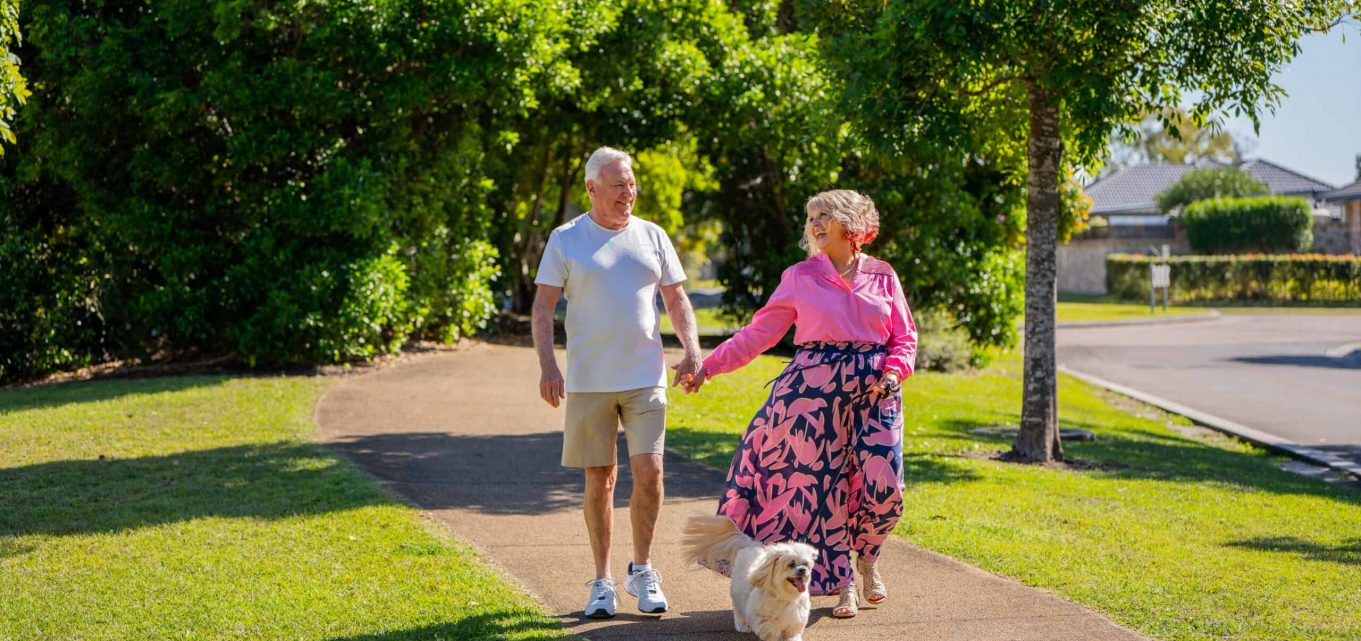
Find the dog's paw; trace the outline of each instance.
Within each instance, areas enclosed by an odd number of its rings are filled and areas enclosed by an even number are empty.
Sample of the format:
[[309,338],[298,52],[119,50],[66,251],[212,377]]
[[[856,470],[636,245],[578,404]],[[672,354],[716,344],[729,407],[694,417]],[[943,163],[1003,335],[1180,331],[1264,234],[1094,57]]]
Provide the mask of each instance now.
[[747,624],[740,615],[734,614],[734,628],[736,632],[743,633],[747,633],[751,632],[751,628]]

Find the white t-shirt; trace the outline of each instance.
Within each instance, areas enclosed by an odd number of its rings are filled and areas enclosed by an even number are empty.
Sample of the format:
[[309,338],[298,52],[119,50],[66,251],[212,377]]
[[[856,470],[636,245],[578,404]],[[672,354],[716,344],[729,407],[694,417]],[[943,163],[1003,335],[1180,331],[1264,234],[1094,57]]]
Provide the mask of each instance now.
[[597,224],[587,212],[551,232],[535,280],[536,284],[562,287],[568,302],[566,320],[567,347],[566,392],[613,392],[667,385],[656,300],[659,285],[669,286],[687,280],[672,243],[664,231],[656,224],[632,216],[623,230],[609,230]]

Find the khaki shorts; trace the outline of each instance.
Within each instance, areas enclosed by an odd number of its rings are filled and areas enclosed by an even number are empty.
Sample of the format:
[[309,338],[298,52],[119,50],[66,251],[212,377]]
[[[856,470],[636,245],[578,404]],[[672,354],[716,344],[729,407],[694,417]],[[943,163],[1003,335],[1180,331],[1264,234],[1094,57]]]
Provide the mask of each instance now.
[[566,395],[565,419],[562,466],[580,468],[616,465],[616,443],[621,423],[627,440],[630,456],[649,453],[662,454],[664,450],[666,402],[666,387],[649,387],[617,392],[573,392]]

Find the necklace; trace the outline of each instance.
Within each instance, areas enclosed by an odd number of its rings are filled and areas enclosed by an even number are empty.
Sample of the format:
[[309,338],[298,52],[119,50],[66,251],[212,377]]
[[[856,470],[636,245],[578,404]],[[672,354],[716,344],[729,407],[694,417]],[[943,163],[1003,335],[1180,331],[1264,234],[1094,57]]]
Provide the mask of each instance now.
[[858,256],[852,258],[845,270],[838,271],[839,275],[844,278],[854,271],[858,263]]

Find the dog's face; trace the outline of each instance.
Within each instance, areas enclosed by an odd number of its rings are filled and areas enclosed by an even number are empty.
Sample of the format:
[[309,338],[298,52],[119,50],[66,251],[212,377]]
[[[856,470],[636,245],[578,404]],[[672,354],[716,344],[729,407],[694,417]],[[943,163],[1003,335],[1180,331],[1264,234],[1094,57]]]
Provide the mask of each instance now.
[[753,585],[767,591],[778,593],[790,593],[791,596],[807,592],[812,573],[813,566],[819,556],[817,550],[808,544],[800,543],[780,543],[767,546],[763,558],[751,575]]

